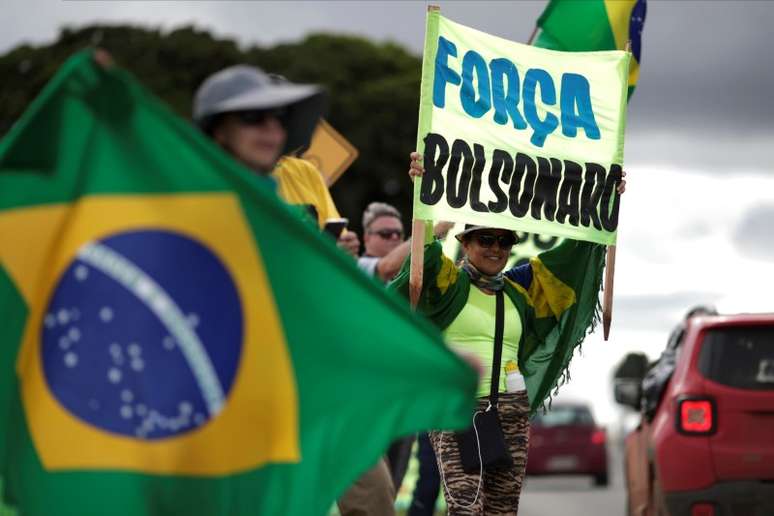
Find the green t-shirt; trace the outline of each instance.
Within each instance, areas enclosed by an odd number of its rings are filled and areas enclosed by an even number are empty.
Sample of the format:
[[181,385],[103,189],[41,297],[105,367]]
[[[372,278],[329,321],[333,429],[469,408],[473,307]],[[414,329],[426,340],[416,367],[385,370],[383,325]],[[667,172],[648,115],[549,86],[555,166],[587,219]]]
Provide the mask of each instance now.
[[[478,398],[489,396],[492,371],[492,363],[494,351],[494,339],[496,312],[496,296],[486,294],[478,288],[471,285],[467,303],[450,325],[444,330],[444,335],[450,347],[460,351],[471,352],[480,360],[484,368],[484,373],[480,380],[477,394]],[[509,361],[517,362],[519,342],[522,334],[522,320],[516,307],[506,296],[504,306],[504,327],[502,356],[500,370],[499,392],[505,392],[505,364]]]

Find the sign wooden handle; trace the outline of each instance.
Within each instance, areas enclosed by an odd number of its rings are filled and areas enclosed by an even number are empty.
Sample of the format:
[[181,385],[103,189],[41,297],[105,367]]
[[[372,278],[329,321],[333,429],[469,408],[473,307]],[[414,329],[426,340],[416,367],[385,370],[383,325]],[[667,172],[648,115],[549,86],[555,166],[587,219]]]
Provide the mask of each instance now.
[[[409,298],[412,309],[416,309],[422,289],[423,283],[424,255],[425,227],[425,221],[420,219],[414,219],[412,225],[409,289]],[[428,13],[433,12],[440,12],[440,6],[431,4],[427,6]],[[418,188],[415,183],[414,188]]]
[[614,285],[615,260],[616,254],[616,246],[608,246],[607,250],[604,286],[603,311],[603,331],[604,341],[608,340],[612,318],[612,309]]
[[[603,336],[605,341],[608,341],[612,319],[612,310],[614,286],[615,261],[616,255],[616,246],[608,246],[606,257],[606,265],[604,285],[603,312]],[[629,39],[625,45],[625,52],[631,52],[631,42]]]
[[527,45],[532,45],[537,35],[539,27],[536,24],[527,42]]
[[424,254],[425,228],[425,221],[418,219],[414,219],[412,226],[412,232],[409,287],[409,296],[412,309],[416,309],[422,288],[423,282]]

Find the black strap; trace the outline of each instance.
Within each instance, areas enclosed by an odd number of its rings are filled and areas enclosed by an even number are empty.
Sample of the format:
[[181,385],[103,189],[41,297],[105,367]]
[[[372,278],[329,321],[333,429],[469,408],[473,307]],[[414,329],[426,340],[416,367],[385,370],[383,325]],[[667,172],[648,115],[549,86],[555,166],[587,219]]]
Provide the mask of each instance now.
[[496,319],[495,324],[494,347],[491,380],[490,394],[489,399],[492,406],[496,408],[499,396],[499,385],[501,358],[502,353],[504,326],[504,297],[502,289],[496,292]]

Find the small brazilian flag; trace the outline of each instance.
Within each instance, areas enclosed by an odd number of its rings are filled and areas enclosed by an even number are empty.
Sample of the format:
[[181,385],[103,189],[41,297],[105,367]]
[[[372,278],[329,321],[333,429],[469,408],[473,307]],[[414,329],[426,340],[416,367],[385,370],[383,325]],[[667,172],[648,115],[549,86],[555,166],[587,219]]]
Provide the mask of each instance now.
[[355,478],[375,463],[393,438],[423,429],[467,427],[476,389],[476,374],[445,347],[438,334],[356,269],[354,262],[277,198],[271,182],[242,167],[150,94],[124,70],[96,66],[89,51],[75,55],[61,69],[0,144],[0,432],[0,472],[4,501],[28,516],[193,515],[322,515]]
[[551,0],[537,22],[537,26],[542,29],[534,43],[538,47],[564,51],[582,51],[623,50],[630,40],[633,58],[630,63],[629,86],[630,97],[638,80],[641,57],[641,37],[646,15],[646,0]]

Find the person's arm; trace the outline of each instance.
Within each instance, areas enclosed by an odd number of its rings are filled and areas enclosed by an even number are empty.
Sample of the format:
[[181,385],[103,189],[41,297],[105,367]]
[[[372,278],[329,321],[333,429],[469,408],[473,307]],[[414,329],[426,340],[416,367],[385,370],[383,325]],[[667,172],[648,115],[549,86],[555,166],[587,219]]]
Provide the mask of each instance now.
[[[316,197],[319,199],[318,206],[322,223],[326,220],[333,218],[340,218],[340,215],[320,171],[310,162],[304,160],[309,167],[314,170],[313,178],[313,186],[316,192]],[[357,258],[360,250],[360,242],[357,233],[345,228],[338,237],[337,242],[338,247],[355,258]]]
[[333,200],[320,170],[312,163],[307,160],[301,160],[304,165],[309,169],[309,176],[310,186],[315,193],[317,207],[320,217],[321,225],[327,220],[334,218],[340,218],[339,212]]
[[[426,233],[429,237],[430,242],[424,246],[424,257],[422,291],[417,309],[429,317],[435,313],[444,309],[447,293],[452,285],[456,284],[459,272],[453,261],[443,254],[442,244],[439,240],[434,239],[433,233],[428,226]],[[409,253],[403,263],[399,272],[387,288],[408,299],[409,295],[410,263],[411,254]]]
[[[290,203],[311,203],[317,212],[319,228],[323,228],[326,220],[341,217],[331,196],[322,174],[314,164],[305,159],[290,157],[285,157],[280,162],[275,170],[274,176],[278,179],[281,196]],[[337,240],[338,247],[356,258],[359,254],[360,244],[358,236],[355,232],[345,229]]]
[[[410,252],[411,246],[411,239],[408,239],[379,260],[376,266],[376,274],[385,282],[389,281],[397,274]],[[432,232],[428,231],[429,224],[426,228],[426,234],[430,234],[437,238],[444,238],[453,224],[448,222],[439,222],[432,228]]]
[[395,248],[386,255],[378,260],[376,266],[375,273],[384,283],[390,280],[397,274],[406,258],[409,255],[411,246],[411,239],[408,239]]
[[378,263],[379,259],[374,257],[366,256],[362,256],[357,259],[357,265],[360,270],[364,272],[367,276],[371,277],[375,277],[377,275],[376,270],[376,266]]

